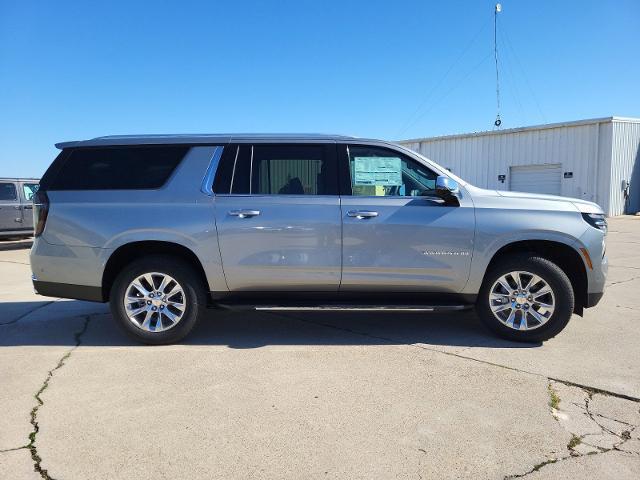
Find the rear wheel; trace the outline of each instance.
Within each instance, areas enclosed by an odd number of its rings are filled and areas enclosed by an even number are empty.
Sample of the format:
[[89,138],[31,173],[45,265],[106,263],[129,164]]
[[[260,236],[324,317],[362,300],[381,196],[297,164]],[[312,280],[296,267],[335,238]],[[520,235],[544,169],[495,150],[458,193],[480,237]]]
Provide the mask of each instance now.
[[487,272],[477,302],[477,310],[480,318],[487,327],[501,337],[517,341],[542,341],[552,338],[564,329],[571,317],[574,307],[574,293],[569,278],[557,265],[546,259],[532,255],[519,255],[507,257],[500,261]]
[[206,303],[206,295],[200,277],[190,265],[173,257],[167,256],[156,255],[142,258],[125,267],[116,278],[111,291],[110,302],[112,314],[121,327],[131,336],[141,342],[149,344],[165,344],[177,342],[185,337],[195,326]]

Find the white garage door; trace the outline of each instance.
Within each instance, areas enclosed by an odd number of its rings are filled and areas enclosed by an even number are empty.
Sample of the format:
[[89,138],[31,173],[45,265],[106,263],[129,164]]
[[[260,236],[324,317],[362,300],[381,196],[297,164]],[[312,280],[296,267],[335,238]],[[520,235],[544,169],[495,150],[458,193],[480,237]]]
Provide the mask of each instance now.
[[539,193],[557,195],[561,195],[561,164],[542,164],[538,165],[514,166],[510,167],[510,190],[513,191]]

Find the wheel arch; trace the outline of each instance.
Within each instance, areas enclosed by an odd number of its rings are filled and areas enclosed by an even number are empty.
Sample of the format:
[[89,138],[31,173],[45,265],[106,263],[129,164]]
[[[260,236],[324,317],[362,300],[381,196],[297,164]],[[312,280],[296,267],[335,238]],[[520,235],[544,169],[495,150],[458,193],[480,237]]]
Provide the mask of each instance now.
[[102,277],[102,289],[103,301],[109,301],[112,285],[119,272],[127,265],[136,259],[151,255],[169,255],[182,260],[192,266],[199,275],[202,285],[206,292],[210,291],[208,282],[204,268],[200,260],[194,252],[189,248],[174,242],[154,240],[148,241],[137,241],[124,244],[117,248],[109,257],[105,265]]
[[587,303],[588,279],[585,264],[578,251],[565,243],[551,240],[522,240],[512,242],[505,245],[495,252],[488,265],[483,278],[483,283],[488,271],[499,261],[507,256],[526,253],[538,255],[554,263],[565,272],[571,283],[575,297],[574,313],[581,315]]

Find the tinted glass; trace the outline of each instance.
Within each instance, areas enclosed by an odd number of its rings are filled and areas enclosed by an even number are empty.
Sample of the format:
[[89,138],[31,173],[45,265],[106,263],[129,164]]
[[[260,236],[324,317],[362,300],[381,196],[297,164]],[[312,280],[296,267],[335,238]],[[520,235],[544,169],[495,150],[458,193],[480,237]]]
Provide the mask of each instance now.
[[146,146],[144,147],[125,147],[91,148],[72,150],[51,181],[47,188],[51,190],[89,190],[112,189],[149,189],[161,187],[166,181],[188,151],[188,147],[180,146]]
[[274,195],[337,195],[337,175],[335,161],[335,145],[308,145],[290,144],[288,145],[258,145],[241,147],[233,177],[232,193],[241,194]]
[[0,183],[0,201],[13,201],[17,200],[17,191],[14,183]]
[[224,146],[222,155],[218,164],[213,185],[213,192],[219,194],[226,194],[230,193],[232,176],[233,174],[234,165],[239,146],[238,145],[230,144],[231,145]]
[[434,193],[437,174],[414,160],[395,151],[377,147],[359,146],[349,146],[348,152],[352,194],[356,196],[417,196],[430,195]]
[[39,184],[35,183],[25,183],[24,185],[23,183],[23,188],[24,196],[27,201],[32,201],[33,197],[38,190],[39,186]]

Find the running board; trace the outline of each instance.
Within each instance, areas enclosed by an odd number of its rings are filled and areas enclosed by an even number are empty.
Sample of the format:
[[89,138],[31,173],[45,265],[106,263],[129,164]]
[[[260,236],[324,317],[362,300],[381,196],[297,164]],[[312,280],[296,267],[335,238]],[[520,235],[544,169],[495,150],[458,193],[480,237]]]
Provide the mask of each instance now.
[[430,312],[453,311],[459,311],[469,309],[474,305],[336,305],[297,306],[295,305],[239,305],[219,304],[220,307],[230,309],[247,309],[259,311],[316,311],[320,312],[331,311],[372,312]]

